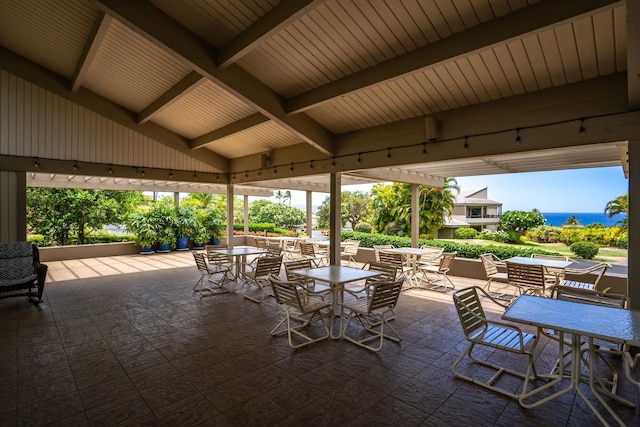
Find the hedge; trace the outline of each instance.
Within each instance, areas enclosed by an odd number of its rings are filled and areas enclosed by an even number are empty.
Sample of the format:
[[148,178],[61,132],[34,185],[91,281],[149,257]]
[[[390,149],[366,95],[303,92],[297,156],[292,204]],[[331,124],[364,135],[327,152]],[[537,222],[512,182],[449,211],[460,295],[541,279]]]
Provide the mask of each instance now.
[[[444,252],[457,252],[457,256],[463,258],[477,259],[481,254],[488,253],[492,253],[502,259],[518,256],[529,257],[533,254],[562,255],[556,252],[545,251],[538,249],[526,248],[515,246],[506,246],[489,244],[483,245],[461,243],[439,240],[419,239],[418,247],[424,245],[444,248]],[[411,247],[411,238],[377,234],[372,234],[346,231],[342,231],[341,236],[342,240],[351,239],[360,241],[360,247],[371,248],[375,245],[392,245],[396,247]]]

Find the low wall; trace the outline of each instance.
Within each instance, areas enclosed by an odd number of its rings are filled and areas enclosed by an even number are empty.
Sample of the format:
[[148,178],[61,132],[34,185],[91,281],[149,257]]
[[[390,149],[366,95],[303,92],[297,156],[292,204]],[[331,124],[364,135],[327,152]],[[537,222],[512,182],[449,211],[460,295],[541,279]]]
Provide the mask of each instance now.
[[[122,242],[120,243],[92,244],[84,245],[44,247],[39,248],[41,262],[103,257],[110,256],[129,255],[138,254],[140,250],[139,246],[131,242]],[[449,274],[453,276],[466,277],[481,280],[487,280],[481,261],[477,259],[456,258]],[[627,282],[627,276],[609,273],[602,278],[598,286],[598,290],[609,288],[609,292],[628,295]],[[363,263],[375,260],[374,250],[370,248],[360,248],[355,258],[357,262]],[[253,236],[235,235],[233,239],[234,246],[248,245],[255,246],[255,240]],[[568,279],[573,279],[569,274]],[[577,276],[576,280],[581,280]]]

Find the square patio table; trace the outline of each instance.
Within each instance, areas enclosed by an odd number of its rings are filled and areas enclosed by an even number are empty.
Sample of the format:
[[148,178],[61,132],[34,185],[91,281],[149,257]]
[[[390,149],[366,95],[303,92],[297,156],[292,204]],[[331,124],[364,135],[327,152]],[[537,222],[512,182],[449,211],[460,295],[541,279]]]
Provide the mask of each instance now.
[[529,398],[554,386],[566,378],[561,370],[554,380],[521,395],[519,401],[522,406],[528,408],[535,408],[568,392],[575,391],[603,424],[608,425],[603,417],[588,399],[580,388],[582,377],[581,337],[587,337],[589,348],[588,366],[589,376],[589,386],[595,397],[621,425],[625,424],[603,398],[601,393],[631,407],[635,406],[631,402],[596,385],[597,376],[594,369],[595,350],[594,339],[598,339],[640,347],[640,311],[609,307],[547,298],[526,295],[522,295],[515,300],[502,316],[504,320],[536,326],[539,334],[542,328],[556,330],[560,334],[559,354],[561,358],[563,354],[562,345],[565,333],[571,334],[571,373],[569,386],[531,403],[524,402]]
[[408,271],[410,274],[408,278],[411,286],[415,286],[419,285],[421,280],[418,276],[418,264],[420,259],[427,259],[430,263],[441,257],[442,251],[437,248],[431,248],[429,249],[425,248],[403,247],[398,248],[392,248],[384,249],[381,251],[392,253],[398,253],[402,254],[407,262]]
[[235,282],[237,287],[237,282],[242,266],[246,261],[246,257],[249,255],[257,255],[269,253],[266,249],[258,248],[251,246],[237,246],[239,247],[228,248],[210,249],[210,251],[216,253],[234,258],[235,269],[234,276]]
[[336,265],[330,265],[316,268],[292,270],[295,274],[330,284],[332,294],[333,306],[331,322],[331,338],[338,339],[340,335],[335,336],[333,333],[333,323],[335,315],[335,308],[338,302],[343,300],[344,284],[352,282],[362,280],[382,275],[382,272],[365,270],[348,266]]

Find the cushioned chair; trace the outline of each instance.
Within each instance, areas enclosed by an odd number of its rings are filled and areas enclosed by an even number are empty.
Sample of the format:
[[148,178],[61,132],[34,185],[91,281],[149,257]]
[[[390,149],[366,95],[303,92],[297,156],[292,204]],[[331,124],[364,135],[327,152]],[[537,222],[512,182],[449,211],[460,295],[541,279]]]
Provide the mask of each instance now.
[[[462,354],[458,357],[452,366],[452,372],[457,377],[513,398],[518,398],[527,391],[528,382],[537,377],[534,361],[534,353],[538,340],[537,335],[524,332],[516,326],[498,321],[489,321],[486,316],[480,300],[480,295],[488,298],[497,304],[505,308],[506,306],[493,298],[485,291],[479,287],[470,287],[454,292],[453,299],[463,331],[469,344]],[[495,356],[494,352],[480,352],[484,355],[481,359],[472,353],[476,346],[488,347],[512,354],[526,356],[528,360],[526,373],[511,369],[490,361],[490,358]],[[505,373],[525,380],[519,393],[514,391],[512,387],[504,388],[495,385],[501,375]],[[478,376],[471,376],[482,372],[483,370],[465,368],[465,374],[457,369],[461,361],[467,357],[474,363],[491,369],[496,372],[486,380],[486,374],[482,379]]]
[[[274,297],[278,306],[284,311],[285,317],[271,330],[271,335],[275,336],[287,333],[289,344],[292,348],[297,348],[329,338],[330,332],[325,318],[330,316],[329,309],[332,303],[311,296],[303,283],[292,281],[282,281],[276,275],[271,275],[269,279]],[[310,328],[313,323],[318,321],[322,322],[323,334],[312,337],[310,329],[307,333],[303,331]],[[297,337],[302,342],[295,342]]]
[[[401,293],[404,275],[394,281],[375,281],[370,284],[370,290],[366,292],[366,297],[340,303],[342,309],[346,315],[346,321],[341,326],[341,334],[345,340],[349,341],[365,348],[376,352],[382,349],[385,338],[398,343],[401,339],[399,335],[388,321],[394,316],[394,309]],[[349,327],[353,320],[365,329],[359,328],[364,337],[350,333]],[[378,346],[367,344],[373,340],[378,340]]]
[[39,250],[35,245],[29,242],[12,242],[10,243],[0,243],[0,299],[17,296],[27,296],[30,302],[37,304],[41,302],[48,268],[46,264],[41,264],[39,258]]

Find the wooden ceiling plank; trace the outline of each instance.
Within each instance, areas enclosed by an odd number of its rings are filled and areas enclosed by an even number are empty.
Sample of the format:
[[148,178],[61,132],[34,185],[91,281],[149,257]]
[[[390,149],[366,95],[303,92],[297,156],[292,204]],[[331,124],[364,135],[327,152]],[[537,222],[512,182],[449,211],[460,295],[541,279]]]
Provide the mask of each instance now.
[[224,68],[237,61],[245,55],[249,53],[277,33],[306,14],[311,10],[323,4],[326,0],[288,0],[282,2],[268,12],[239,35],[230,43],[219,50],[218,55],[218,63],[219,67]]
[[480,51],[504,42],[525,36],[546,27],[560,24],[570,19],[602,9],[615,6],[620,0],[596,0],[589,2],[576,2],[572,0],[544,0],[460,33],[454,34],[437,42],[396,57],[369,68],[350,75],[289,99],[286,108],[289,113],[301,112],[333,99],[379,84],[388,80],[398,78],[425,68],[431,68],[456,58]]
[[155,100],[138,114],[138,123],[142,124],[151,119],[156,114],[165,108],[169,106],[195,89],[208,79],[193,71],[186,76],[172,87],[166,92]]
[[103,40],[107,33],[113,18],[100,11],[97,18],[91,34],[83,52],[80,60],[76,68],[74,75],[71,80],[71,91],[76,92],[82,84],[88,70]]
[[116,0],[95,0],[100,9],[113,16],[126,26],[147,39],[246,103],[298,136],[298,137],[324,154],[332,154],[334,150],[334,135],[304,114],[290,115],[286,114],[284,100],[270,88],[234,63],[223,69],[218,68],[214,57],[216,52],[212,47],[149,2],[123,2]]

